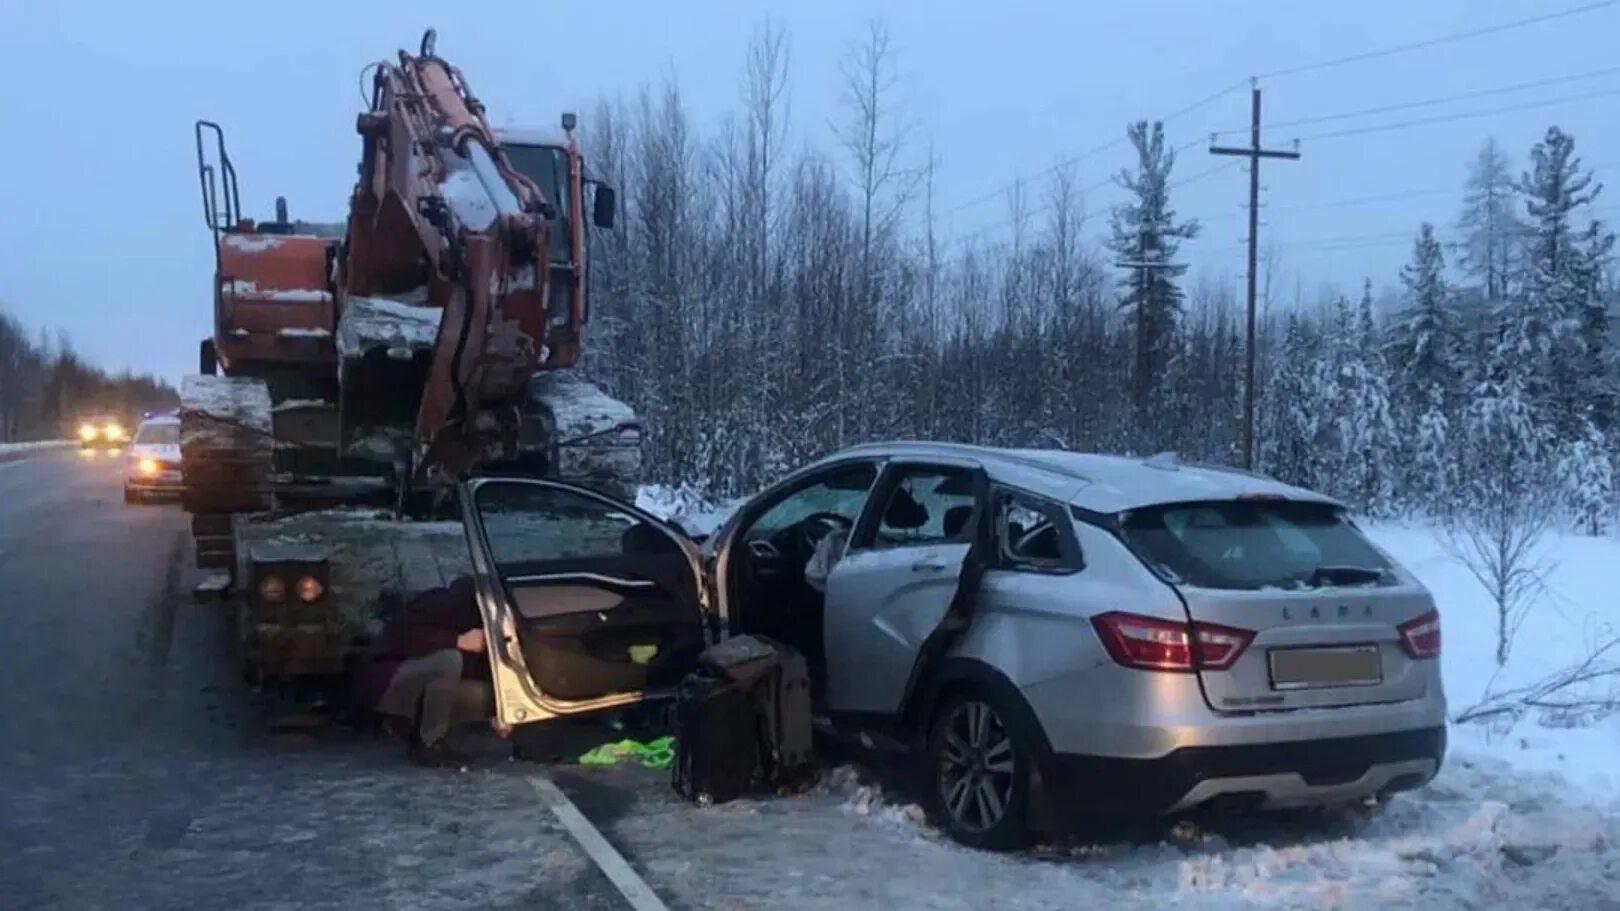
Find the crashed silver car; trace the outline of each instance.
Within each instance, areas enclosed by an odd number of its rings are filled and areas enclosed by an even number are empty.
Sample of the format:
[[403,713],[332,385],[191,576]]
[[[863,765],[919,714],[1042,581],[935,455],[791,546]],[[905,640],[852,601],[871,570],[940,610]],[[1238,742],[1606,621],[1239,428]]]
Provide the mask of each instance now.
[[674,686],[709,640],[740,633],[764,634],[796,647],[809,657],[818,712],[833,726],[914,751],[936,820],[962,843],[989,848],[1017,847],[1035,830],[1086,814],[1168,813],[1212,804],[1254,809],[1354,802],[1420,786],[1437,774],[1445,748],[1445,705],[1439,668],[1440,626],[1432,598],[1414,578],[1363,536],[1333,499],[1246,472],[1153,459],[928,443],[891,443],[850,448],[802,469],[750,500],[701,549],[678,529],[630,505],[582,488],[537,480],[481,479],[464,485],[463,501],[502,720],[515,725],[636,702]]

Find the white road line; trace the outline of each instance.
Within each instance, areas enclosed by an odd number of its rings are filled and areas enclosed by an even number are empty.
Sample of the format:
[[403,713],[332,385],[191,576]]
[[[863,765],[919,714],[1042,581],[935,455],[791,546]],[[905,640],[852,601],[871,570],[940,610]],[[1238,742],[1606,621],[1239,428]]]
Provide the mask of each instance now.
[[667,907],[632,867],[550,779],[540,776],[529,778],[531,785],[543,801],[635,911],[668,911]]

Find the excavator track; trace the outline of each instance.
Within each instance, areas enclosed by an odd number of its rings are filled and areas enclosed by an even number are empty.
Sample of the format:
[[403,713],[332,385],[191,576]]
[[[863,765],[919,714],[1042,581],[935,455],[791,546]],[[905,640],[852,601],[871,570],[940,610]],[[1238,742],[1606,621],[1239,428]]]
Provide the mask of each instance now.
[[232,518],[235,514],[269,511],[274,498],[273,467],[274,443],[270,392],[265,382],[255,378],[196,375],[183,379],[180,410],[182,471],[185,483],[181,504],[191,515],[197,567],[230,571],[236,566]]

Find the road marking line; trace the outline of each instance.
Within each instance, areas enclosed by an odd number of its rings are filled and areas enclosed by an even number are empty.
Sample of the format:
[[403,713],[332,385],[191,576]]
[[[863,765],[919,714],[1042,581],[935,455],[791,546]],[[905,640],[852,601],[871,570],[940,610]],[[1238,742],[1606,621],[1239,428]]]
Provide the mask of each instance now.
[[551,780],[542,776],[536,776],[529,779],[531,785],[546,805],[635,911],[668,911],[667,907],[632,867]]

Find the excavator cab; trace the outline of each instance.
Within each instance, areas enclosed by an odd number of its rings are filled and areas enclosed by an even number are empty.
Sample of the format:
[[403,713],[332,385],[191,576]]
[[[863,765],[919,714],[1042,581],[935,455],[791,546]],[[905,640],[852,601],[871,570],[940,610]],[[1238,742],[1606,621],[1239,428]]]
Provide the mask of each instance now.
[[[496,130],[496,138],[511,166],[534,183],[554,209],[548,233],[549,261],[549,322],[553,325],[583,325],[588,318],[586,286],[588,279],[588,232],[591,227],[611,228],[615,220],[616,196],[612,188],[587,178],[582,157],[572,135],[574,115],[564,114],[562,135],[530,130]],[[584,219],[586,187],[594,190],[589,222]],[[577,359],[577,354],[558,352]]]

